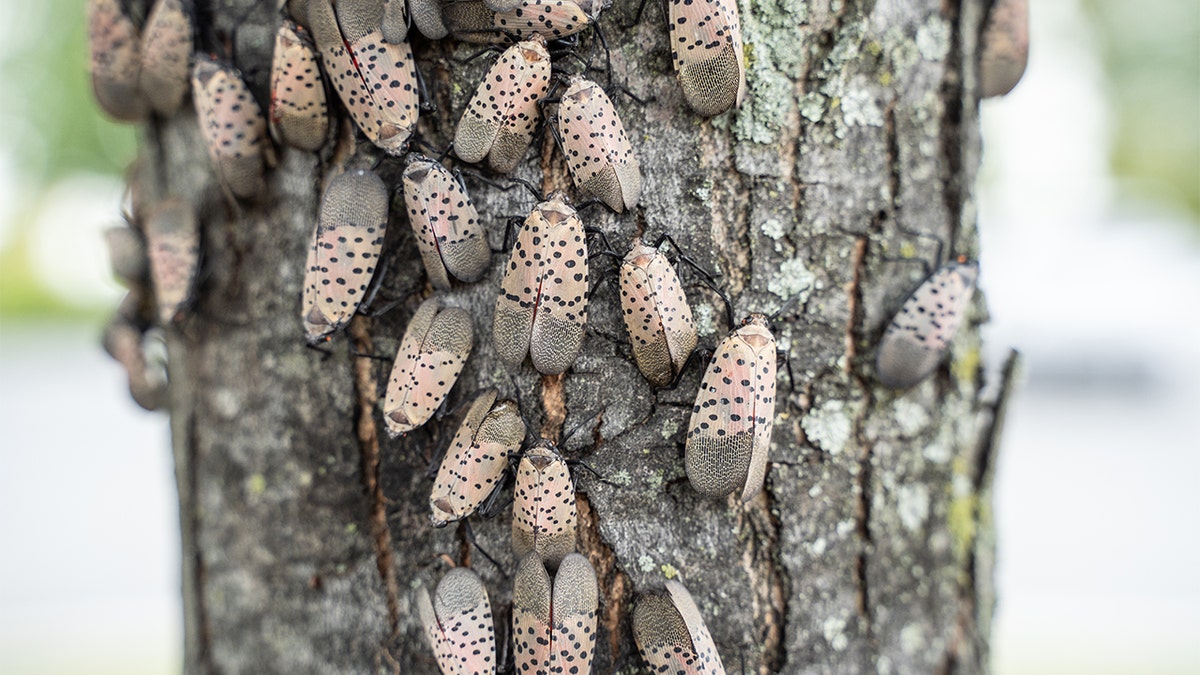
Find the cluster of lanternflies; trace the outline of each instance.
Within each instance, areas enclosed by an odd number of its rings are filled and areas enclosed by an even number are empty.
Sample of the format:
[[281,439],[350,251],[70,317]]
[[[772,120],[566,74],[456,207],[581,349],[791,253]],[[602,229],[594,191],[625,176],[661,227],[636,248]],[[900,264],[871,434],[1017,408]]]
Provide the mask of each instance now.
[[[193,15],[185,0],[156,0],[140,29],[118,0],[89,0],[94,95],[110,116],[129,121],[176,114],[190,89],[214,171],[230,198],[250,199],[265,189],[264,173],[273,162],[272,140],[304,150],[319,150],[329,138],[330,89],[368,140],[387,154],[406,158],[402,181],[405,208],[431,285],[438,291],[483,278],[493,252],[464,185],[439,160],[408,152],[419,109],[416,65],[406,33],[414,28],[427,37],[507,44],[463,112],[451,147],[459,159],[504,175],[524,158],[549,101],[558,105],[549,123],[566,157],[577,191],[620,213],[637,205],[641,189],[640,167],[612,102],[602,87],[578,74],[564,77],[552,73],[548,46],[594,24],[602,5],[559,0],[311,0],[291,3],[312,34],[285,13],[276,38],[267,116],[232,63],[193,55]],[[551,441],[541,440],[522,450],[528,431],[517,404],[488,389],[471,403],[440,465],[430,499],[432,522],[439,527],[469,517],[494,495],[516,460],[512,544],[519,563],[513,584],[512,653],[519,672],[590,672],[599,598],[595,571],[577,551],[574,486],[567,465]],[[564,373],[582,347],[587,313],[589,259],[587,233],[568,197],[558,190],[536,205],[517,234],[494,307],[493,340],[502,362],[515,369],[527,360],[543,375]],[[777,354],[768,316],[753,313],[717,345],[702,379],[686,435],[685,469],[692,486],[704,496],[752,498],[763,488],[774,413]],[[129,370],[131,393],[147,409],[160,406],[164,383],[149,377],[142,337],[154,323],[167,327],[185,315],[199,267],[200,240],[196,216],[185,201],[171,198],[145,207],[136,200],[129,226],[108,232],[114,270],[131,291],[105,334],[108,350]],[[391,192],[374,170],[357,167],[331,178],[325,189],[309,248],[302,299],[302,320],[308,341],[317,345],[345,327],[363,303],[380,260]],[[659,248],[636,238],[620,262],[620,303],[636,364],[653,387],[675,382],[698,344],[695,323],[674,264]],[[405,329],[389,379],[382,415],[390,435],[400,435],[426,424],[443,405],[474,345],[472,317],[434,295],[421,304]],[[687,102],[702,116],[719,114],[741,103],[746,85],[736,4],[727,0],[670,0],[667,7],[674,64]],[[877,376],[889,388],[911,387],[936,369],[960,323],[974,287],[976,266],[958,261],[941,267],[906,300],[878,346]],[[445,575],[432,594],[418,590],[417,608],[439,666],[446,674],[495,672],[496,646],[487,591],[474,571],[457,567]],[[724,669],[695,602],[679,582],[667,581],[665,592],[645,592],[634,608],[633,629],[640,652],[656,673],[720,673]],[[565,86],[556,102],[548,95]]]

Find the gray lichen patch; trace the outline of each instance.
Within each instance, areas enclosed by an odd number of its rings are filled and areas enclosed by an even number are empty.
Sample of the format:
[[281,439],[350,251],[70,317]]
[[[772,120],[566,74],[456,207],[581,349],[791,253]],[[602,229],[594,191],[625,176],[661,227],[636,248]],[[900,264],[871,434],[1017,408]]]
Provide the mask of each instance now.
[[845,450],[853,432],[853,422],[854,412],[847,404],[840,400],[833,399],[825,402],[810,410],[800,422],[809,441],[817,447],[830,454],[837,455]]
[[768,281],[768,290],[780,298],[784,302],[791,301],[793,297],[799,296],[798,303],[802,304],[814,289],[816,277],[805,265],[804,261],[800,258],[792,258],[783,262],[779,267],[777,275],[771,277]]

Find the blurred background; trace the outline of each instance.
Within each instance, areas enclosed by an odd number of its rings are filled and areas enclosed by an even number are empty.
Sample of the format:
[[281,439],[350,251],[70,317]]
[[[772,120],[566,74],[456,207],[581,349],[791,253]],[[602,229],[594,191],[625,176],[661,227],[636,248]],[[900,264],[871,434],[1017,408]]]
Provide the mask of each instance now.
[[[1009,96],[983,102],[985,155],[977,197],[983,241],[982,280],[992,319],[986,331],[993,364],[1013,345],[1027,355],[1025,382],[1011,409],[997,468],[995,514],[999,529],[999,606],[992,638],[997,673],[1200,673],[1200,235],[1200,3],[1192,0],[1031,0],[1031,56],[1024,79]],[[128,396],[123,372],[98,346],[101,327],[122,293],[110,277],[100,232],[119,221],[123,169],[134,155],[136,131],[101,119],[90,98],[81,0],[0,0],[0,112],[0,323],[0,538],[9,554],[0,557],[0,673],[173,673],[179,670],[181,643],[177,514],[166,415],[141,412]]]

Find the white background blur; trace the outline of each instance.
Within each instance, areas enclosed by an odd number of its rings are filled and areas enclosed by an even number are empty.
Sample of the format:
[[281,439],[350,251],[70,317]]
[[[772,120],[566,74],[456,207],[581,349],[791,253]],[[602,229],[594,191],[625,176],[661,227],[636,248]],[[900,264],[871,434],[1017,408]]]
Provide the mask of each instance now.
[[[981,284],[993,319],[986,332],[993,365],[1011,344],[1025,352],[1027,378],[1012,406],[998,463],[995,512],[999,528],[999,604],[994,633],[994,662],[997,673],[1200,673],[1200,291],[1200,230],[1193,215],[1157,185],[1116,180],[1109,169],[1115,93],[1078,0],[1032,0],[1032,57],[1024,79],[1009,96],[983,103],[985,156],[978,196],[983,248]],[[129,398],[121,369],[99,349],[99,308],[113,308],[121,292],[109,277],[99,232],[116,220],[122,188],[118,179],[97,173],[63,174],[45,195],[29,184],[5,138],[0,140],[0,253],[22,239],[37,280],[72,311],[55,320],[11,313],[0,316],[0,568],[0,673],[177,673],[182,662],[177,513],[165,415],[142,413]],[[1182,34],[1198,35],[1200,3],[1184,0],[1177,20],[1194,22]],[[1184,95],[1182,113],[1200,126],[1200,98]],[[0,112],[2,127],[28,133],[9,107]],[[0,28],[0,46],[17,37],[11,24]],[[0,296],[18,290],[0,270]],[[20,0],[0,0],[0,7],[22,14]],[[1146,100],[1146,106],[1179,105],[1179,101]],[[1200,42],[1192,42],[1191,56],[1200,64]]]

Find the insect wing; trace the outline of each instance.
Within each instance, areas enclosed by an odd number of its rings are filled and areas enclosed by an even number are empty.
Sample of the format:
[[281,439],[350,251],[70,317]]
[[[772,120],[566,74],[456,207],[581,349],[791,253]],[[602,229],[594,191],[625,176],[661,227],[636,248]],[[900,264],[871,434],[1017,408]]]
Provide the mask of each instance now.
[[512,617],[516,672],[538,674],[550,672],[551,662],[551,597],[552,591],[550,578],[538,553],[531,551],[520,560],[513,584],[513,608]]
[[640,653],[653,672],[674,675],[698,675],[707,672],[701,669],[700,661],[686,623],[669,596],[659,593],[645,593],[639,597],[633,612],[632,623],[633,634]]
[[477,281],[486,271],[491,259],[491,251],[474,205],[461,185],[448,170],[438,162],[419,155],[411,155],[403,176],[404,196],[414,234],[431,283],[438,289],[449,289],[448,274],[468,283]]
[[450,641],[445,636],[435,611],[428,590],[422,585],[416,592],[416,601],[418,615],[428,642],[435,655],[435,659],[441,672],[446,675],[458,675],[461,671]]
[[172,198],[161,202],[150,209],[145,219],[144,226],[150,270],[160,320],[164,326],[180,318],[184,307],[190,298],[199,263],[200,249],[200,235],[195,215],[190,205],[185,200]]
[[408,7],[413,23],[421,34],[431,40],[437,40],[445,37],[449,32],[443,18],[443,0],[409,0]]
[[407,0],[383,0],[383,15],[381,28],[384,40],[390,43],[397,44],[406,40],[408,29]]
[[181,105],[188,86],[188,69],[193,47],[193,28],[190,18],[184,10],[181,0],[156,0],[142,33],[140,84],[142,93],[157,112],[164,115],[173,115]]
[[456,154],[465,161],[478,162],[487,157],[492,169],[503,174],[512,171],[525,154],[540,116],[538,102],[547,93],[551,71],[550,57],[540,35],[530,40],[519,42],[507,49],[488,71],[465,110],[456,131],[454,146]]
[[448,523],[462,518],[469,514],[464,490],[469,480],[467,475],[471,462],[471,452],[479,426],[490,410],[497,397],[496,389],[488,389],[474,400],[463,419],[440,465],[430,497],[431,519],[435,527],[441,527]]
[[363,299],[379,260],[386,230],[388,203],[388,191],[382,180],[373,172],[361,169],[344,173],[331,180],[322,199],[319,217],[308,259],[303,305],[306,328],[310,342],[317,342],[325,335],[340,330],[353,316]]
[[674,580],[668,580],[665,586],[676,609],[686,625],[698,663],[698,672],[724,675],[725,671],[713,639],[693,598],[682,584]]
[[509,34],[524,40],[536,34],[548,40],[564,38],[579,32],[590,24],[590,17],[576,4],[570,0],[526,0],[512,9],[501,11],[494,11],[481,0],[466,0],[446,3],[444,15],[447,26],[457,39],[470,42],[500,44],[507,42]]
[[400,155],[404,151],[410,132],[383,117],[367,84],[364,80],[341,32],[336,15],[328,0],[310,0],[308,14],[313,35],[323,64],[333,86],[356,125],[375,145],[391,155]]
[[[434,612],[440,632],[440,639],[446,643],[450,658],[446,664],[439,657],[439,665],[444,673],[481,674],[495,673],[496,665],[494,629],[490,604],[484,585],[474,572],[466,568],[458,567],[449,571],[439,583],[432,603]],[[439,652],[435,646],[435,656]]]
[[961,324],[972,297],[979,267],[974,263],[952,261],[935,272],[912,293],[889,325],[877,350],[877,372],[882,383],[889,388],[901,389],[911,387],[926,378],[940,363]]
[[610,99],[599,85],[576,75],[563,95],[558,112],[557,128],[574,182],[581,192],[598,198],[618,213],[636,205],[641,191],[640,169],[621,121]]
[[620,284],[623,315],[638,366],[647,379],[657,387],[668,386],[679,373],[697,344],[697,334],[691,310],[675,270],[665,256],[638,239],[622,262]]
[[[761,486],[761,478],[755,484],[753,474],[764,470],[773,419],[775,382],[774,340],[766,326],[756,322],[738,328],[720,344],[702,381],[690,421],[685,450],[685,467],[692,486],[706,496],[721,497],[743,486],[743,500],[753,496]],[[764,325],[766,318],[756,314]]]
[[261,194],[265,189],[264,172],[267,164],[273,164],[273,151],[267,138],[266,121],[261,109],[237,71],[207,60],[199,60],[193,69],[192,80],[195,106],[213,165],[221,182],[234,196],[245,199]]
[[552,616],[551,673],[590,673],[595,644],[599,593],[595,571],[586,558],[578,553],[571,553],[563,558],[555,576],[552,601]]
[[582,345],[587,314],[588,274],[588,252],[582,222],[561,193],[555,193],[545,202],[537,207],[546,225],[544,251],[537,303],[530,339],[530,356],[534,367],[543,374],[556,374],[564,372],[574,361]]
[[539,205],[528,216],[519,232],[503,277],[494,312],[493,334],[495,347],[500,358],[510,369],[519,366],[528,353],[545,256],[543,249],[547,226]]
[[717,115],[741,103],[745,95],[746,83],[742,40],[736,3],[732,0],[669,0],[669,26],[673,60],[686,100],[695,111],[704,116]]
[[442,403],[457,380],[473,345],[473,331],[469,314],[463,309],[450,307],[438,312],[439,300],[430,297],[418,310],[405,333],[392,371],[384,410],[387,427],[392,437],[407,432],[426,423]]
[[563,557],[575,550],[576,510],[574,487],[566,464],[554,449],[546,443],[539,443],[525,453],[518,467],[517,482],[514,498],[514,514],[512,532],[514,552],[519,558],[535,550],[549,568],[556,568]]
[[316,52],[301,27],[286,19],[277,31],[273,59],[269,123],[272,134],[281,142],[304,150],[315,151],[325,143],[328,130],[328,108],[325,91],[318,66]]
[[90,68],[94,95],[101,109],[116,120],[128,122],[140,120],[145,114],[145,102],[140,94],[138,85],[141,62],[137,29],[128,15],[123,12],[118,0],[90,0],[88,6],[88,30],[90,54]]

